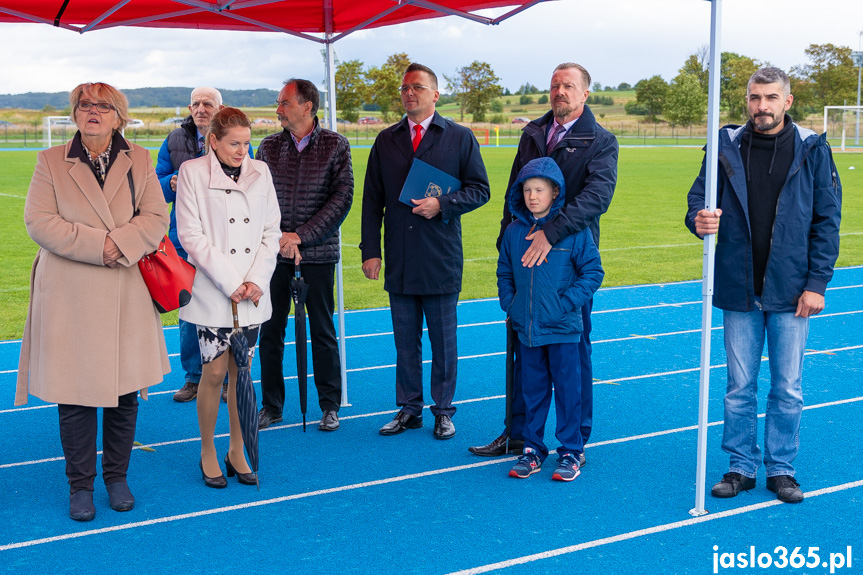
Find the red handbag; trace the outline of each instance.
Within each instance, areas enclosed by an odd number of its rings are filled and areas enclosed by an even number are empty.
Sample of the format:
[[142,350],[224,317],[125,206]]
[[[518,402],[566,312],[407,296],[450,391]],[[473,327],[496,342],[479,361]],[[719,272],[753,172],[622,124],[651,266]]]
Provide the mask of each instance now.
[[[149,291],[154,304],[160,313],[166,313],[187,305],[191,301],[195,272],[195,267],[179,256],[169,237],[165,236],[161,241],[156,251],[143,257],[138,263],[139,270]],[[127,173],[132,199],[133,210],[136,216],[138,211],[135,207],[135,190],[130,171]]]
[[192,288],[196,271],[194,267],[178,255],[175,248],[169,238],[163,237],[157,250],[151,254],[144,256],[137,264],[155,305],[161,314],[175,310],[188,304],[192,298]]

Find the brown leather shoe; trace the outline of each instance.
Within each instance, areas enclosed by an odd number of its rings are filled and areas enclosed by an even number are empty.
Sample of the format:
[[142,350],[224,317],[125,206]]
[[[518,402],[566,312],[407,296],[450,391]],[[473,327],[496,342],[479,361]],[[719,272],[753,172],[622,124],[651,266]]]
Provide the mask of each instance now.
[[[506,435],[502,434],[487,445],[479,446],[472,446],[467,449],[475,455],[487,457],[494,457],[506,455]],[[509,439],[509,453],[519,455],[523,453],[524,444],[524,440],[519,440]]]
[[196,399],[198,387],[198,383],[190,382],[185,382],[184,386],[173,395],[173,400],[176,402],[188,402]]

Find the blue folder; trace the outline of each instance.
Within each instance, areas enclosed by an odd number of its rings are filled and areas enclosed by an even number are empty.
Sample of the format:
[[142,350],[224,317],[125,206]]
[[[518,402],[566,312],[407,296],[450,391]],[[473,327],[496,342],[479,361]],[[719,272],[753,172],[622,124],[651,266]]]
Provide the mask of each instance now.
[[418,159],[414,159],[412,165],[400,194],[399,201],[413,208],[417,206],[410,201],[414,199],[421,199],[431,197],[441,197],[452,191],[461,189],[461,182],[449,174]]

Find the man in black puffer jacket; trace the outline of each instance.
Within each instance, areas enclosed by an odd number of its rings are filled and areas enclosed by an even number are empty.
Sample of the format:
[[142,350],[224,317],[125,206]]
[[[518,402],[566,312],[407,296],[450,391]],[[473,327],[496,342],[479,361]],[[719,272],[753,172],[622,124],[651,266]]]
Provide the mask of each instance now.
[[290,79],[279,94],[277,113],[284,131],[262,139],[256,158],[267,163],[271,171],[282,215],[279,262],[269,285],[274,315],[260,327],[260,357],[262,376],[262,408],[259,413],[259,427],[264,428],[281,421],[285,394],[283,364],[285,331],[291,304],[290,284],[296,266],[302,259],[302,275],[309,288],[307,306],[311,338],[314,379],[323,415],[318,429],[334,432],[339,426],[338,413],[341,396],[341,367],[333,318],[334,304],[333,294],[335,265],[339,260],[339,228],[350,210],[354,185],[349,142],[343,135],[321,128],[316,115],[319,104],[319,92],[312,82],[300,79]]

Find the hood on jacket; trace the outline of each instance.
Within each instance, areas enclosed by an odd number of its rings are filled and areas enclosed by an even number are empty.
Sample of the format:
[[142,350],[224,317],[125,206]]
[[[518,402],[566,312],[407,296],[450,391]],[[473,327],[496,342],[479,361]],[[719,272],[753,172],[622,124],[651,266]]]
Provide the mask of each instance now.
[[[521,169],[515,182],[510,190],[509,196],[510,212],[527,225],[541,225],[556,214],[564,205],[566,194],[565,182],[563,174],[556,162],[551,157],[541,157],[530,161]],[[559,193],[552,203],[551,209],[547,215],[537,220],[528,209],[525,202],[522,188],[522,184],[527,180],[535,177],[540,177],[552,180],[559,188]]]

